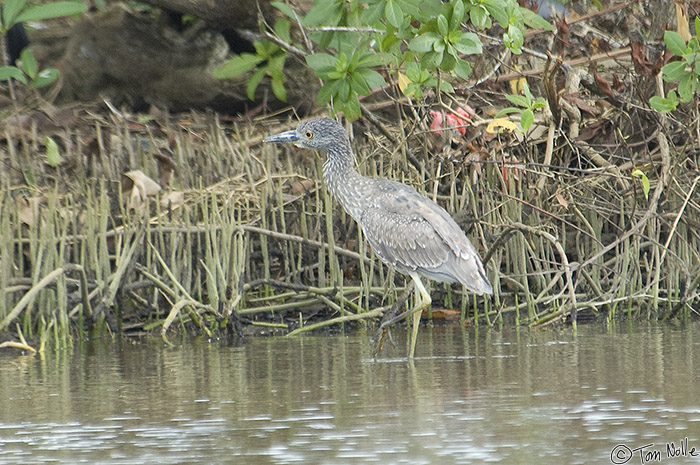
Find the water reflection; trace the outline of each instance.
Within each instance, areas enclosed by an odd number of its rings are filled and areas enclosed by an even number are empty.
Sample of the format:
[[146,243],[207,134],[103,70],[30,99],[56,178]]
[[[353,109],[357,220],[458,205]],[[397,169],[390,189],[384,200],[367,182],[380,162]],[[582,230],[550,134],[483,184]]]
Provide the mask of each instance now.
[[[582,327],[575,338],[567,331],[515,329],[489,330],[455,326],[427,328],[421,332],[415,363],[405,362],[405,334],[394,334],[398,347],[389,347],[379,360],[373,362],[368,334],[347,336],[249,339],[242,345],[188,341],[176,349],[164,348],[159,341],[85,344],[44,358],[13,357],[3,352],[0,364],[0,463],[255,463],[481,463],[496,462],[549,464],[610,463],[610,453],[618,443],[633,449],[653,442],[666,460],[666,442],[688,440],[689,445],[700,448],[700,371],[694,355],[700,354],[700,325],[679,329],[650,325],[607,334],[595,326]],[[699,463],[700,458],[669,458],[674,463]],[[636,455],[628,463],[641,463]]]

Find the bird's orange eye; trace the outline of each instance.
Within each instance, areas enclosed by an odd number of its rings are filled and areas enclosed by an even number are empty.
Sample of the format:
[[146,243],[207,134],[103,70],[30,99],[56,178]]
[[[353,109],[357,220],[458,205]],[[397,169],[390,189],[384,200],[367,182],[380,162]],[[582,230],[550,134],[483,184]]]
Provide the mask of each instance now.
[[314,135],[313,132],[309,131],[306,131],[305,134],[305,136],[309,139],[313,138]]

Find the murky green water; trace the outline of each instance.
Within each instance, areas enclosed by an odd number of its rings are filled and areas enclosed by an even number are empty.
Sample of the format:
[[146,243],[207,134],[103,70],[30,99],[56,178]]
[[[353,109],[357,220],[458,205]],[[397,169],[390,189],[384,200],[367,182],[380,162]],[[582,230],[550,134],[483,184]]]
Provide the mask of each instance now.
[[[628,327],[609,334],[597,326],[582,326],[576,339],[570,333],[522,329],[494,330],[453,327],[421,328],[415,363],[407,364],[402,331],[394,330],[397,347],[386,349],[379,360],[373,362],[368,335],[248,339],[241,345],[189,341],[178,348],[165,348],[159,341],[85,344],[70,351],[38,357],[18,357],[8,352],[0,353],[0,464],[39,463],[141,464],[210,463],[407,463],[610,464],[612,449],[616,463],[622,463],[632,449],[652,444],[640,451],[664,464],[700,463],[700,456],[691,457],[690,448],[700,446],[700,324],[678,329],[661,326]],[[688,437],[687,456],[668,458],[667,442],[677,447]],[[625,463],[642,463],[639,450]]]

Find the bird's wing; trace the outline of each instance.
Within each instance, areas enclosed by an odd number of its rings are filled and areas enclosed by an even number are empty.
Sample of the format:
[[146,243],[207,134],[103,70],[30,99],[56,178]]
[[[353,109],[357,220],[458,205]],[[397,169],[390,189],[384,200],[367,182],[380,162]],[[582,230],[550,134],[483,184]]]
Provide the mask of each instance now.
[[462,230],[444,209],[429,199],[417,193],[414,189],[399,183],[383,180],[370,188],[372,192],[359,218],[359,222],[370,245],[378,256],[387,263],[402,272],[416,271],[435,280],[461,283],[473,292],[480,295],[493,293],[482,264],[475,249]]
[[379,256],[391,264],[398,264],[411,268],[436,268],[446,263],[452,254],[461,259],[467,260],[478,255],[462,230],[444,209],[431,200],[419,194],[413,189],[405,185],[393,182],[389,183],[384,182],[380,187],[362,214],[361,223],[364,232],[370,244]]
[[400,270],[432,269],[439,267],[447,261],[452,251],[447,248],[431,224],[419,214],[408,214],[372,206],[365,209],[361,219],[361,225],[364,233],[371,247],[380,258],[388,264]]

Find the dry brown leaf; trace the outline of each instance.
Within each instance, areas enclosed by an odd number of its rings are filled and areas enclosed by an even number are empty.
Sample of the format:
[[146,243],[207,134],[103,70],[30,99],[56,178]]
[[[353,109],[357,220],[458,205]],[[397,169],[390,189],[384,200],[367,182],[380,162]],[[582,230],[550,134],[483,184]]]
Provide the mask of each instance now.
[[[584,126],[581,130],[579,135],[578,140],[582,141],[586,141],[590,140],[595,137],[601,137],[609,132],[610,121],[606,119],[599,120],[594,120]],[[599,100],[599,102],[603,102],[603,100]]]
[[478,184],[478,181],[482,173],[482,168],[481,170],[482,163],[478,162],[490,159],[489,158],[489,151],[485,148],[475,142],[469,142],[465,144],[466,154],[464,158],[465,164],[470,164],[471,168],[471,176],[474,184]]
[[574,105],[582,111],[594,116],[600,115],[600,111],[594,106],[590,104],[584,99],[580,98],[579,94],[572,94],[570,95],[564,95],[564,99]]
[[293,195],[301,195],[305,194],[314,190],[316,186],[316,182],[312,179],[302,179],[302,180],[291,182],[291,190]]
[[644,43],[636,41],[630,41],[631,56],[636,74],[637,73],[643,75],[649,75],[651,70],[650,71],[649,63],[646,57],[646,52]]
[[140,170],[133,170],[122,175],[122,190],[127,200],[127,206],[137,210],[142,208],[147,198],[156,195],[161,189],[160,185],[154,181]]
[[180,191],[169,191],[162,196],[160,200],[161,207],[165,209],[173,210],[178,208],[184,204],[185,196],[184,192]]
[[535,123],[529,130],[528,137],[531,140],[538,140],[545,136],[549,132],[549,128],[543,124],[539,124]]
[[595,72],[593,74],[594,80],[600,92],[605,95],[611,98],[611,99],[615,99],[615,95],[612,90],[611,85],[603,78]]
[[565,17],[561,20],[556,22],[556,26],[557,32],[555,38],[555,48],[559,56],[563,58],[566,57],[566,53],[570,46],[570,29],[567,23]]
[[[432,309],[432,319],[454,320],[459,319],[461,315],[461,311],[454,309]],[[427,311],[424,311],[423,315],[428,316]]]
[[565,209],[568,209],[568,205],[569,203],[565,196],[565,192],[560,188],[557,188],[557,190],[555,193],[555,197],[560,205]]
[[620,80],[617,74],[613,74],[613,82],[612,86],[615,91],[619,93],[625,90],[626,86],[624,82],[625,81]]
[[678,34],[682,37],[684,41],[688,42],[690,40],[691,36],[689,28],[689,24],[687,11],[684,4],[678,0],[675,0],[675,7],[677,30]]
[[176,170],[177,165],[174,161],[171,156],[166,153],[160,152],[155,152],[153,155],[156,160],[157,160],[160,185],[165,189],[169,188],[172,177],[172,175]]
[[19,210],[19,215],[20,221],[28,226],[34,226],[36,221],[39,216],[42,199],[41,197],[36,196],[34,197],[18,197],[17,202]]
[[517,192],[520,188],[520,181],[525,169],[525,165],[519,162],[517,157],[508,153],[504,153],[499,160],[504,163],[501,166],[501,174],[503,178],[506,190],[510,192],[510,184],[511,178],[514,182],[514,188]]

